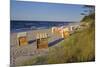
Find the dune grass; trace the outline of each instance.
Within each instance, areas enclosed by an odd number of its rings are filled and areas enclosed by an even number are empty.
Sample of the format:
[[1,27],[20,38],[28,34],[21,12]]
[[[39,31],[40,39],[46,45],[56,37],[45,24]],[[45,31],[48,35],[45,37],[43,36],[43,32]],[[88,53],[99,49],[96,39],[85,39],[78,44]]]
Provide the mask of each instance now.
[[71,36],[70,36],[66,39],[59,43],[58,46],[48,48],[50,49],[49,52],[50,50],[48,57],[48,63],[50,64],[55,63],[59,63],[74,62],[82,62],[91,61],[95,60],[95,32],[94,28],[89,28],[85,29],[81,31],[76,32]]
[[56,45],[58,46],[54,46],[49,48],[48,61],[49,64],[62,63],[77,62],[82,62],[95,61],[95,14],[93,14],[95,13],[91,14],[87,16],[86,16],[82,19],[82,22],[85,22],[81,24],[87,24],[88,22],[88,26],[82,30],[75,31],[73,34],[66,39],[61,42]]

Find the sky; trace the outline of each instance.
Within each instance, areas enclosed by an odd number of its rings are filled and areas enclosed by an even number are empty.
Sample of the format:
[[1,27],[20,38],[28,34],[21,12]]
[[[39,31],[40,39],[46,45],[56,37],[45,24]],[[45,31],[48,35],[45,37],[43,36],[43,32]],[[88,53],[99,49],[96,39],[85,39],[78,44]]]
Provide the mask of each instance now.
[[11,15],[11,20],[21,20],[36,21],[72,21],[79,22],[83,17],[84,16],[80,15],[83,11],[84,10],[83,5],[79,5],[65,4],[50,3],[36,2],[27,2],[21,1],[11,0],[11,11],[10,15],[11,13],[10,17]]

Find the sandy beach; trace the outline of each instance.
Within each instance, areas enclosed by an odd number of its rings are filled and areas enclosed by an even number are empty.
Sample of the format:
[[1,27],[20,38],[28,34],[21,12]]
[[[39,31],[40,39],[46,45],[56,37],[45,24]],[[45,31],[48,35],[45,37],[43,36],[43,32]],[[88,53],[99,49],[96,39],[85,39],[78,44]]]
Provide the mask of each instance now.
[[[47,34],[48,46],[49,47],[56,46],[57,44],[58,43],[62,41],[63,40],[65,40],[61,37],[60,37],[56,34],[52,34],[52,28],[48,28],[50,29],[43,29],[35,30],[23,31],[26,33],[27,41],[28,41],[27,45],[23,46],[19,46],[18,37],[17,37],[19,33],[23,33],[21,32],[14,32],[10,34],[10,41],[11,49],[10,47],[11,51],[10,49],[11,55],[10,54],[11,58],[11,65],[21,65],[23,62],[28,60],[34,57],[42,55],[48,55],[49,49],[50,48],[44,49],[37,49],[37,44],[36,40],[37,38],[37,34],[46,33]],[[69,27],[73,25],[73,26],[78,24],[80,23],[73,23],[75,24],[70,24],[65,27]]]

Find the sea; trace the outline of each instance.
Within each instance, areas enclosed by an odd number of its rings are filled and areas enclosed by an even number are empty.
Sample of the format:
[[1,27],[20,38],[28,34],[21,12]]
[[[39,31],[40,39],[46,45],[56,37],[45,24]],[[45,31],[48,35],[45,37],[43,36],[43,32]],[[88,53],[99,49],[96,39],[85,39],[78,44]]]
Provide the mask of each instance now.
[[19,32],[33,30],[44,29],[48,29],[52,27],[57,27],[66,26],[70,23],[74,23],[73,22],[61,21],[20,21],[16,20],[18,21],[12,20],[10,22],[10,32]]

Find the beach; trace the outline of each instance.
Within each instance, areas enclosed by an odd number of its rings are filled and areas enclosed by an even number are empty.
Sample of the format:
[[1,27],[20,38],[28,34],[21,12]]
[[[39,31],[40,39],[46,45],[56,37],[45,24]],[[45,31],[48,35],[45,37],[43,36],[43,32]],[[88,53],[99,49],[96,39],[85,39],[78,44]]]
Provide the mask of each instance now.
[[[62,34],[63,27],[64,27],[66,31],[68,27],[69,29],[71,25],[72,26],[79,25],[79,23],[71,23],[69,24],[64,26],[58,27],[44,28],[45,29],[41,28],[36,30],[29,30],[25,31],[13,32],[10,33],[10,47],[11,45],[10,49],[11,55],[10,54],[11,58],[11,65],[22,65],[24,62],[37,57],[40,56],[44,56],[48,55],[49,51],[49,47],[53,47],[58,45],[57,44],[64,40],[64,39],[61,34]],[[37,39],[44,37],[42,38],[46,37],[47,45],[47,47],[45,48],[41,47],[44,49],[38,49],[37,43]],[[22,47],[19,42],[19,38],[21,37],[25,37],[26,41],[24,46],[23,44]],[[56,32],[54,34],[52,30],[54,28],[58,31],[54,31]],[[36,64],[36,60],[35,59],[33,64]],[[41,33],[41,37],[40,35]]]
[[[88,30],[88,26],[85,26],[85,28],[82,27],[81,29],[80,25],[79,27],[80,23],[72,23],[66,26],[56,27],[52,27],[47,29],[45,28],[46,29],[31,30],[19,32],[11,32],[10,37],[10,42],[11,46],[10,48],[10,52],[11,56],[10,54],[11,65],[21,66],[24,65],[32,65],[43,64],[65,62],[67,60],[69,62],[73,62],[74,60],[73,58],[69,59],[72,55],[73,57],[74,50],[79,50],[73,47],[78,47],[73,44],[75,44],[79,45],[78,46],[80,50],[81,46],[80,42],[74,41],[72,40],[75,40],[79,39],[79,40],[77,41],[82,41],[84,40],[80,40],[79,38],[84,37],[80,35],[83,34],[84,34],[85,37],[87,35],[85,34]],[[24,41],[27,41],[22,44],[18,42],[21,40],[17,40],[21,37],[22,37],[22,41],[23,41],[23,37],[24,37]],[[71,31],[70,29],[67,29],[71,27],[70,26],[73,26],[75,29]],[[58,57],[62,57],[64,58],[63,60]],[[70,35],[70,32],[74,32],[74,33]],[[65,34],[64,36],[66,37],[62,37],[62,34]],[[66,52],[68,52],[69,55],[68,56]],[[42,46],[38,46],[40,45],[42,44]],[[84,51],[83,49],[82,47],[82,51]],[[81,54],[85,54],[84,52]],[[90,52],[92,50],[91,48]],[[63,61],[60,61],[61,59]],[[85,30],[86,32],[83,31]],[[76,37],[77,39],[75,39]],[[78,44],[76,43],[78,43],[80,44]],[[83,43],[82,45],[84,45]],[[88,45],[90,45],[89,43]],[[85,57],[87,57],[86,55]],[[59,58],[60,60],[58,60]],[[90,33],[90,30],[89,31]],[[67,33],[67,36],[66,34]],[[89,40],[90,42],[90,39]],[[73,45],[70,45],[71,44]],[[76,54],[75,55],[76,57]],[[56,61],[57,60],[59,61]]]

